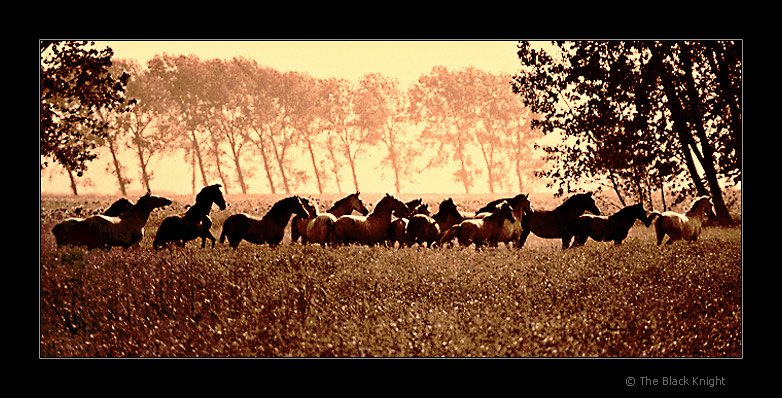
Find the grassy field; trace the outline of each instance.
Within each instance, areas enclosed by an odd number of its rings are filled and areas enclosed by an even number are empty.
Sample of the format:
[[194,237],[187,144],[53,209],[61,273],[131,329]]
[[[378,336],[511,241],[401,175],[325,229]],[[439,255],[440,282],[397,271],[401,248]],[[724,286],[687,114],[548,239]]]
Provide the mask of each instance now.
[[[40,356],[48,357],[600,357],[742,357],[742,249],[740,228],[707,228],[699,241],[656,247],[653,230],[636,224],[622,246],[589,241],[585,247],[561,251],[558,241],[530,237],[524,248],[402,248],[350,246],[326,249],[290,243],[288,238],[277,248],[243,242],[236,251],[218,243],[216,249],[200,249],[200,241],[191,241],[186,248],[154,251],[150,244],[163,217],[182,211],[191,197],[174,198],[175,204],[152,213],[140,248],[85,251],[80,248],[56,248],[50,227],[66,216],[91,214],[108,206],[113,198],[41,197],[40,309]],[[227,199],[230,207],[223,212],[213,209],[213,235],[218,236],[224,218],[242,210],[263,215],[273,202],[267,195]],[[475,196],[453,199],[464,210],[471,211],[491,198]]]

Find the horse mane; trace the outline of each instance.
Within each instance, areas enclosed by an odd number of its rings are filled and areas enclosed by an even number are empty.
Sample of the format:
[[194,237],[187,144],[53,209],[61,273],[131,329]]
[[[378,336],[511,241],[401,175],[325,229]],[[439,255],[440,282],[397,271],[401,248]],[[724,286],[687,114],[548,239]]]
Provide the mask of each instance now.
[[689,210],[687,211],[689,212],[694,211],[697,207],[701,201],[706,200],[710,200],[710,198],[708,195],[704,195],[697,198],[693,201]]
[[335,210],[350,198],[355,195],[357,196],[360,192],[355,192],[357,193],[350,194],[336,201],[327,212],[331,213],[334,209]]
[[269,214],[274,214],[281,211],[281,209],[285,207],[290,206],[290,203],[300,199],[299,198],[298,196],[291,196],[280,200],[273,204],[272,208],[266,213]]
[[589,193],[583,193],[575,194],[571,196],[567,199],[560,205],[555,209],[558,209],[563,208],[567,206],[571,206],[575,203],[584,199],[582,198],[591,197],[591,192],[587,192]]

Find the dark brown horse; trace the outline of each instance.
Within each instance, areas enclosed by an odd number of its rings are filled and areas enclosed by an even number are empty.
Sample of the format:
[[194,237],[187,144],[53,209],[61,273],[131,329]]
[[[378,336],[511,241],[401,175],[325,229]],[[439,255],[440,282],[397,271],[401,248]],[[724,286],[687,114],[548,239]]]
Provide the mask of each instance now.
[[569,241],[569,236],[574,236],[573,247],[584,245],[588,238],[601,242],[612,241],[617,245],[621,244],[623,240],[627,237],[630,229],[637,219],[649,227],[650,223],[643,205],[639,203],[634,205],[628,206],[609,216],[599,216],[587,214],[578,217],[567,226],[565,236],[562,238]]
[[114,217],[117,217],[131,209],[134,205],[133,202],[125,198],[120,198],[113,203],[107,210],[103,212],[103,215]]
[[377,204],[372,212],[367,216],[363,216],[347,215],[339,217],[334,224],[334,233],[339,243],[356,243],[370,245],[374,245],[380,243],[385,240],[389,224],[390,224],[393,211],[408,211],[405,203],[390,195],[386,194]]
[[600,215],[600,211],[595,202],[591,192],[588,193],[577,194],[570,197],[562,204],[553,210],[548,211],[542,210],[535,210],[528,202],[524,211],[522,221],[522,233],[519,239],[518,247],[523,247],[530,232],[534,233],[537,237],[552,239],[562,239],[562,249],[568,248],[571,237],[565,234],[566,227],[575,219],[588,211],[596,215]]
[[438,244],[443,232],[464,221],[467,218],[459,211],[454,203],[452,198],[448,198],[439,204],[437,213],[430,217],[422,214],[412,216],[409,221],[406,229],[407,239],[410,245],[417,244],[424,246],[432,247]]
[[209,232],[212,224],[209,214],[213,204],[217,205],[222,211],[227,207],[222,193],[220,184],[216,184],[205,187],[196,195],[196,203],[192,206],[183,214],[170,216],[163,220],[157,232],[152,246],[157,249],[173,243],[181,247],[185,246],[186,242],[200,237],[202,240],[201,248],[205,247],[206,239],[210,239],[214,248],[216,238]]
[[442,245],[453,238],[457,238],[460,244],[465,247],[475,243],[476,248],[486,245],[496,246],[506,220],[512,223],[517,220],[514,216],[512,207],[506,202],[502,201],[489,216],[482,218],[467,219],[452,228],[448,229],[448,234],[444,234],[440,241]]
[[423,203],[422,204],[422,199],[417,199],[405,203],[408,209],[408,211],[404,213],[400,212],[394,212],[387,233],[387,240],[386,244],[393,247],[399,242],[399,247],[409,246],[409,242],[407,238],[406,230],[410,218],[415,215],[429,215],[428,205]]
[[126,249],[131,246],[138,245],[144,234],[144,227],[152,211],[157,208],[172,204],[171,199],[152,195],[149,192],[143,196],[127,211],[116,217],[101,215],[92,216],[85,219],[68,219],[53,227],[52,232],[55,236],[58,245],[86,246],[88,249],[101,248],[109,249],[114,246],[121,246]]
[[283,240],[284,230],[293,214],[305,218],[310,217],[298,196],[292,196],[276,202],[268,212],[261,218],[242,213],[231,215],[224,222],[220,239],[221,244],[227,238],[231,247],[235,249],[243,239],[255,244],[262,244],[266,243],[273,246],[277,245]]

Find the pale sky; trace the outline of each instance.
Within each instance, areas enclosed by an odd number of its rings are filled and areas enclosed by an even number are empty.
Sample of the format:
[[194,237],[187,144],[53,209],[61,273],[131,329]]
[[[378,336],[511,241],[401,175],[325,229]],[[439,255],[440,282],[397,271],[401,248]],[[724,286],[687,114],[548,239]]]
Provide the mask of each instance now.
[[144,63],[156,54],[197,55],[203,59],[219,58],[228,59],[239,56],[257,60],[261,64],[283,71],[305,72],[317,78],[340,77],[355,80],[366,73],[380,73],[386,76],[397,77],[403,85],[414,81],[437,65],[455,68],[471,66],[493,73],[516,73],[519,63],[515,48],[518,41],[409,41],[121,41],[95,42],[98,47],[107,45],[113,49],[116,58],[131,58]]
[[[271,67],[282,72],[295,71],[307,73],[316,78],[337,77],[355,81],[364,74],[375,73],[397,78],[404,88],[415,82],[420,76],[429,73],[434,66],[444,66],[452,70],[470,66],[495,74],[518,72],[517,41],[412,41],[96,41],[96,46],[101,49],[108,46],[114,49],[114,59],[134,59],[143,65],[156,54],[195,55],[202,59],[228,59],[239,56],[257,60],[259,64]],[[152,182],[153,190],[190,193],[191,167],[169,167],[173,159],[181,166],[181,158],[156,161],[153,165],[155,177]],[[461,184],[453,181],[452,170],[443,169],[419,175],[417,184],[405,183],[404,192],[426,192],[463,193]],[[107,151],[90,164],[86,177],[92,182],[92,186],[80,186],[80,193],[119,194],[115,178],[107,172],[110,157]],[[372,167],[363,167],[359,172],[359,183],[363,192],[394,192],[393,178],[379,179],[379,171]],[[43,193],[70,193],[69,182],[61,167],[54,165],[42,171],[41,188]],[[129,155],[123,162],[132,181],[131,190],[139,190],[141,186],[135,159]],[[263,172],[259,169],[256,173],[257,182],[251,184],[251,191],[258,193],[267,192],[268,188],[260,178]],[[352,190],[352,181],[346,166],[342,184],[343,191],[348,192]],[[472,188],[477,192],[488,191],[486,183],[480,180]],[[307,193],[317,193],[313,182]],[[234,192],[238,192],[238,184],[234,184]]]

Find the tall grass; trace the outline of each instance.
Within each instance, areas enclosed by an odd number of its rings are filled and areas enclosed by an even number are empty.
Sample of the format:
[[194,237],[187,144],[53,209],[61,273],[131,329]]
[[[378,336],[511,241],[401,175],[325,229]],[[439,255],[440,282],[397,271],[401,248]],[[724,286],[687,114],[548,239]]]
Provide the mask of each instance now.
[[585,247],[562,251],[556,241],[530,238],[525,248],[402,248],[350,246],[324,249],[318,246],[285,243],[277,247],[242,243],[236,251],[220,245],[210,251],[193,240],[185,249],[151,250],[151,235],[169,210],[153,213],[141,248],[86,251],[80,248],[56,248],[49,233],[58,204],[47,203],[41,223],[40,355],[46,357],[331,357],[732,357],[741,356],[742,305],[741,230],[708,228],[698,242],[659,247],[654,244],[653,230],[636,225],[623,245],[618,246],[590,241]]

